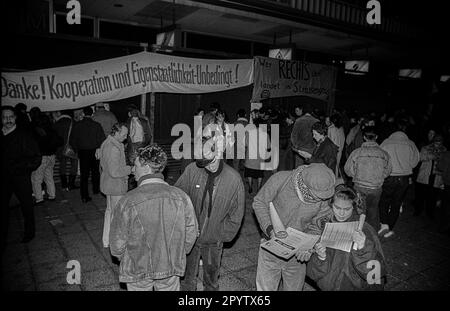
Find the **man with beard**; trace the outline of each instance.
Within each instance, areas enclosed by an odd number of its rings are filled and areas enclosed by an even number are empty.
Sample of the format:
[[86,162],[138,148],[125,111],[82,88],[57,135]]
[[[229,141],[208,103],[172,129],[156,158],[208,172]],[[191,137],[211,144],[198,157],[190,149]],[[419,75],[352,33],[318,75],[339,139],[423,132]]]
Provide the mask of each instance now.
[[2,123],[1,148],[2,168],[1,173],[3,185],[1,189],[2,211],[2,253],[6,245],[9,220],[9,202],[14,192],[20,203],[24,220],[24,226],[25,232],[22,242],[26,243],[32,240],[35,234],[35,222],[33,208],[31,173],[40,166],[42,159],[37,143],[28,131],[15,125],[17,117],[14,108],[10,106],[3,106],[1,111],[2,113]]
[[199,225],[200,235],[187,259],[185,279],[181,283],[181,290],[196,291],[197,279],[200,257],[202,257],[204,291],[215,291],[219,290],[218,280],[222,254],[223,242],[231,242],[240,228],[244,213],[245,203],[245,194],[243,182],[238,172],[226,164],[223,158],[225,136],[213,114],[209,113],[202,120],[203,133],[202,139],[205,144],[203,157],[188,165],[178,180],[175,185],[180,188],[189,195],[194,206]]

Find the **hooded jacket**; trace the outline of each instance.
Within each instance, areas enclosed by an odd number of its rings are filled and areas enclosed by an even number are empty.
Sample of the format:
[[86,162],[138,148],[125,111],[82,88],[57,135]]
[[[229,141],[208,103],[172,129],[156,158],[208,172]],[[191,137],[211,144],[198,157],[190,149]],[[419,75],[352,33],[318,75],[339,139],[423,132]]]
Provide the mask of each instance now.
[[[318,285],[321,290],[328,291],[383,290],[384,286],[384,277],[387,273],[385,259],[381,244],[374,229],[368,223],[364,223],[362,230],[366,237],[365,244],[363,248],[359,250],[352,249],[348,252],[331,248],[326,248],[326,257],[324,261],[319,259],[317,253],[312,254],[310,261],[307,264],[307,276],[311,278]],[[380,263],[380,271],[379,275],[381,284],[369,284],[368,280],[370,276],[369,273],[377,268],[369,262],[374,259]],[[359,217],[355,209],[352,215],[348,221],[358,221]],[[337,222],[334,218],[332,211],[327,222]],[[323,222],[321,229],[323,230],[326,222]]]
[[386,151],[389,155],[391,160],[392,166],[392,171],[390,176],[404,176],[411,175],[413,170],[417,165],[420,159],[420,155],[418,150],[416,146],[413,141],[411,141],[405,133],[401,131],[397,131],[392,134],[381,144],[381,148]]

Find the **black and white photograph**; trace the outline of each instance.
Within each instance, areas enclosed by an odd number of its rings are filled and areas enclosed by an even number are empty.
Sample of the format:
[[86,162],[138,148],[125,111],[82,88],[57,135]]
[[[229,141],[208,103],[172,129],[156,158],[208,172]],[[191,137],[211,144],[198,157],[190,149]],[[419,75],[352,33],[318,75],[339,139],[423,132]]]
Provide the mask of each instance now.
[[256,308],[274,311],[280,303],[308,297],[296,292],[450,291],[450,138],[450,55],[447,1],[358,0],[2,0],[1,16],[3,43],[1,58],[1,292],[124,291],[169,291],[174,296],[159,296],[160,303],[179,309],[194,307],[200,310]]

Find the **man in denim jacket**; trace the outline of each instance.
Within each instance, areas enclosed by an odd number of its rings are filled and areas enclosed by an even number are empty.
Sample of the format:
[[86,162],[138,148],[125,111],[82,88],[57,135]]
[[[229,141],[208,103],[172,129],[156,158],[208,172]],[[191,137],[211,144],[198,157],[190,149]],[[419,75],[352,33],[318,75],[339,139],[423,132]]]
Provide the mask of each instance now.
[[180,289],[180,277],[184,275],[186,264],[186,256],[191,250],[198,235],[198,226],[192,202],[185,192],[166,183],[161,173],[167,164],[167,155],[158,145],[151,145],[138,150],[134,168],[134,174],[139,186],[124,195],[117,205],[113,212],[110,235],[110,249],[112,254],[120,259],[119,281],[127,284],[128,291],[149,291],[153,289],[157,290],[176,291]]
[[344,168],[347,175],[353,178],[354,189],[363,195],[365,202],[366,221],[378,232],[380,226],[378,206],[382,191],[382,186],[385,179],[392,173],[392,164],[389,154],[380,147],[376,142],[377,136],[374,127],[366,127],[363,131],[364,142],[361,147],[353,151],[348,158]]

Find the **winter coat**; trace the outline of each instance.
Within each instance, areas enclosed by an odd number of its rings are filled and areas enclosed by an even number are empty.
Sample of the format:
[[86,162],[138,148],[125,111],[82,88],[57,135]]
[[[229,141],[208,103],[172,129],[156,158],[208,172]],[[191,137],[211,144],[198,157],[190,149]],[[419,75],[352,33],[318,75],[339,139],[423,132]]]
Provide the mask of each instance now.
[[412,170],[416,167],[419,161],[420,157],[419,151],[413,141],[409,140],[407,135],[401,131],[397,131],[389,136],[381,145],[381,148],[386,151],[389,155],[392,162],[392,171],[390,176],[407,176],[412,174]]
[[[360,290],[364,291],[371,290],[383,290],[384,286],[384,277],[388,274],[386,270],[387,266],[381,244],[374,229],[368,223],[364,223],[362,230],[366,237],[365,244],[363,248],[359,250],[352,249],[348,252],[331,248],[326,248],[326,257],[324,261],[319,259],[317,253],[314,253],[307,264],[307,276],[317,283],[319,288],[324,291],[355,291]],[[379,278],[380,284],[369,284],[368,279],[377,267],[371,264],[371,260],[378,261],[380,269]],[[360,218],[355,211],[348,221],[356,221]],[[327,222],[335,222],[334,216]]]
[[327,137],[324,138],[326,139],[317,145],[313,153],[311,158],[305,162],[309,164],[314,163],[323,163],[327,166],[334,172],[336,171],[337,163],[338,146],[337,146]]
[[[212,244],[232,241],[239,229],[244,215],[245,207],[245,191],[242,179],[238,172],[223,162],[223,170],[215,180],[212,198],[212,209],[211,214],[208,220],[205,224],[199,223],[201,230],[200,236],[197,243],[202,244]],[[198,168],[195,162],[188,165],[183,173],[174,185],[187,193],[191,199],[194,206],[197,218],[200,222],[202,211],[205,212],[209,203],[209,195],[206,195],[204,202],[205,209],[202,209],[202,200],[208,176],[205,168]]]
[[126,158],[123,144],[119,142],[110,135],[106,139],[102,144],[100,148],[100,168],[101,172],[100,183],[100,191],[106,195],[113,195],[117,196],[125,194],[128,189],[128,177],[131,173],[131,167],[126,165]]
[[382,186],[385,178],[389,176],[392,170],[392,165],[389,154],[385,151],[375,142],[364,142],[361,147],[352,152],[346,162],[344,169],[347,175],[353,178],[353,182],[357,185],[365,188],[376,189]]

